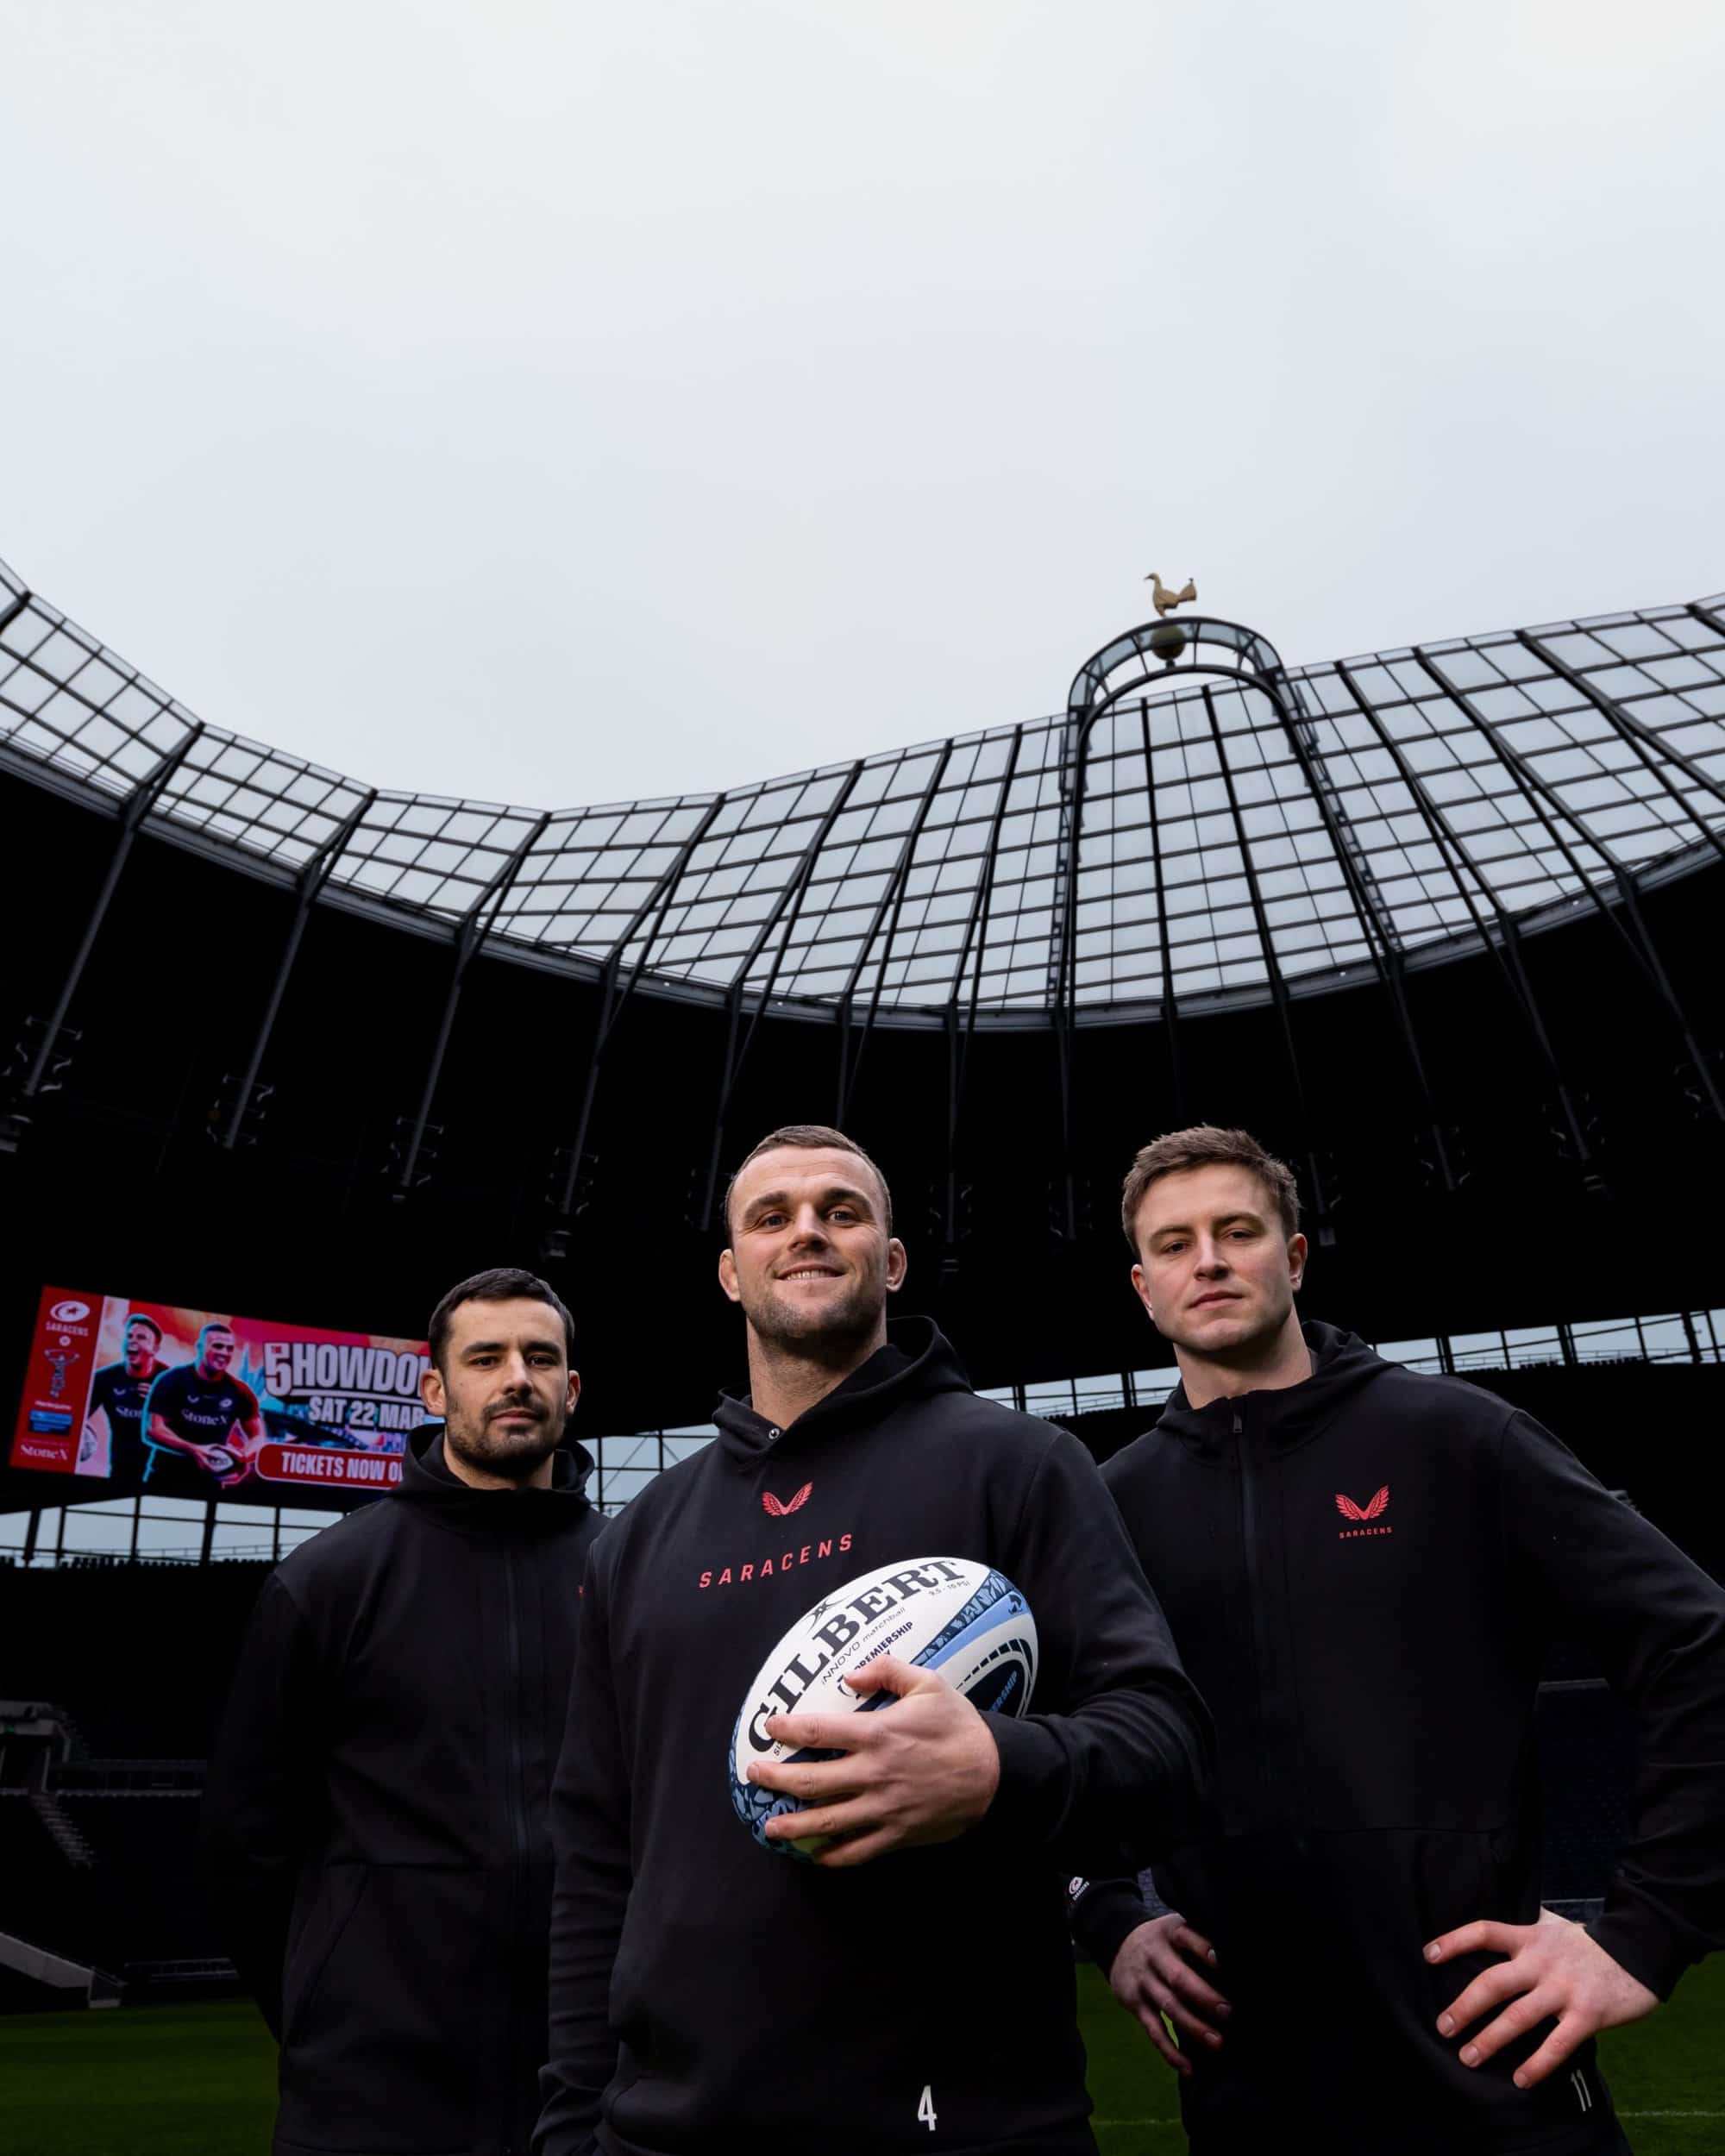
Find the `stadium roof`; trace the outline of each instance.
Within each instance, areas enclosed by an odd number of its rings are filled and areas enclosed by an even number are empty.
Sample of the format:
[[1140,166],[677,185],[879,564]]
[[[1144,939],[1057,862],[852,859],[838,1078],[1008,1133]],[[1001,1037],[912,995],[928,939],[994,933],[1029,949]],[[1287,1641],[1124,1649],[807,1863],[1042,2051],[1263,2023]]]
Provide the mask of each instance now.
[[849,1000],[879,1023],[927,1022],[957,1006],[982,1025],[1034,1022],[1057,1006],[1089,1022],[1330,988],[1389,965],[1430,963],[1482,943],[1509,918],[1536,926],[1725,853],[1725,596],[1284,669],[1262,636],[1213,619],[1171,624],[1132,631],[1082,668],[1064,712],[711,793],[553,812],[375,788],[203,723],[0,567],[0,754],[73,794],[147,801],[152,830],[438,935],[478,931],[507,951],[576,971],[637,974],[643,989],[825,1011]]

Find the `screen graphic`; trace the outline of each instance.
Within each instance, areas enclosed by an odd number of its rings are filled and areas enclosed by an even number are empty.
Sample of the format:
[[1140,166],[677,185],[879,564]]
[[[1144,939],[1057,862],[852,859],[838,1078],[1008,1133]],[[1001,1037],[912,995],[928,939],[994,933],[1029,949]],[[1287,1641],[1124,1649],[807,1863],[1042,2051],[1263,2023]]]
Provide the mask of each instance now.
[[426,1419],[418,1385],[429,1359],[425,1343],[291,1325],[49,1287],[41,1294],[10,1455],[12,1467],[98,1478],[125,1492],[283,1503],[292,1489],[386,1490],[398,1482],[406,1437]]

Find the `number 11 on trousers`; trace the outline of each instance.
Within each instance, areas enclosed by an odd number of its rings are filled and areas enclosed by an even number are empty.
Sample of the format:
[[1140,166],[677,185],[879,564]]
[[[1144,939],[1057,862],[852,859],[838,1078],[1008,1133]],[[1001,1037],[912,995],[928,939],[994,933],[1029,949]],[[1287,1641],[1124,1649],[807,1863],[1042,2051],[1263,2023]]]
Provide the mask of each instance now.
[[937,2119],[931,2084],[925,2084],[921,2093],[916,2114],[919,2122],[925,2123],[932,2134],[936,2131]]

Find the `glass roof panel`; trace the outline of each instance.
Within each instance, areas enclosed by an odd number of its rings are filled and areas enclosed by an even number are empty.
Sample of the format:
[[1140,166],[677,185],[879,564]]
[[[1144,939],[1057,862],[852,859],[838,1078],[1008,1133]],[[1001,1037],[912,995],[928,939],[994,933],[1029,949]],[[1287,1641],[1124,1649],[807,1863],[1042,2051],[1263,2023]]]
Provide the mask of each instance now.
[[704,987],[935,1011],[951,1002],[985,1014],[1034,1009],[1068,994],[1076,1008],[1158,1005],[1170,975],[1178,998],[1270,993],[1271,971],[1310,985],[1387,949],[1408,952],[1481,932],[1496,913],[1519,914],[1700,856],[1725,824],[1725,599],[1640,610],[1283,670],[1260,636],[1214,624],[1243,671],[1195,686],[1186,668],[1164,680],[1145,630],[1118,639],[1080,675],[1098,716],[1078,726],[1071,712],[710,793],[537,813],[508,805],[380,792],[197,719],[0,567],[0,754],[114,799],[151,785],[154,825],[226,844],[261,870],[289,876],[329,864],[333,884],[590,963],[610,958]]

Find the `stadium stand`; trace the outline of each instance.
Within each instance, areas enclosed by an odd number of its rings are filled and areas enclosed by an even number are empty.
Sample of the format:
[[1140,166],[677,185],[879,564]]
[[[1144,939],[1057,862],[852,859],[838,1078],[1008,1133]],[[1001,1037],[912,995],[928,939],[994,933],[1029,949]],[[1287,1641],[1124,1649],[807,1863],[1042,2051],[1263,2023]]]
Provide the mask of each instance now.
[[195,1850],[204,1760],[90,1758],[72,1716],[50,1702],[0,1703],[0,2007],[22,2010],[230,1984],[233,1970],[223,1955],[197,1883]]

